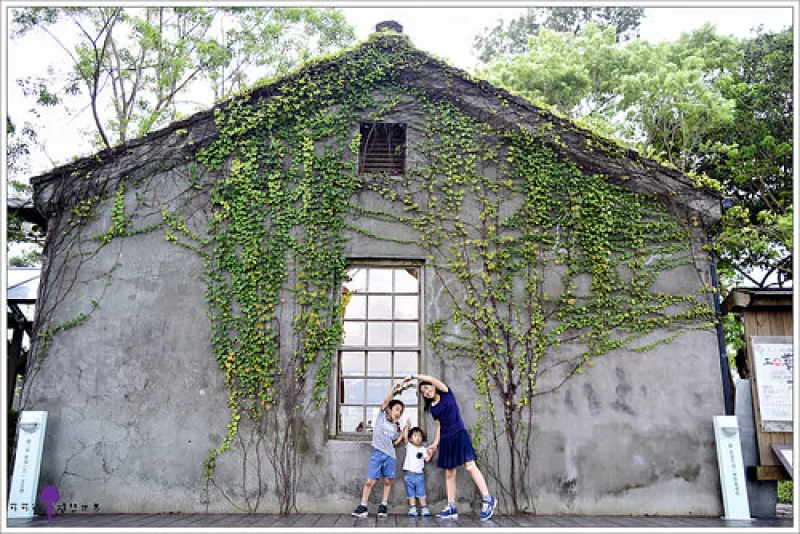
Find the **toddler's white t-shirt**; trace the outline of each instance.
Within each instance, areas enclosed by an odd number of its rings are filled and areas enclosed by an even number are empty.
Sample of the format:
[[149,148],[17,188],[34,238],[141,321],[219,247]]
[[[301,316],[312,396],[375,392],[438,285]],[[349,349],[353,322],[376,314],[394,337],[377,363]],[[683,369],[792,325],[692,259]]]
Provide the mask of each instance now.
[[403,468],[405,471],[409,471],[419,473],[423,472],[424,468],[425,460],[428,456],[427,449],[424,445],[418,447],[409,442],[406,447],[406,454]]

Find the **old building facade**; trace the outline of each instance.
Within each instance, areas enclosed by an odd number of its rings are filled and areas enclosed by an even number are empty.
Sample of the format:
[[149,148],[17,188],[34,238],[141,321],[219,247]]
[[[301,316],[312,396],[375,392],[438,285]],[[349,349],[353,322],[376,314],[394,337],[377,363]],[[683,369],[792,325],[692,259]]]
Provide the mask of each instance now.
[[[711,418],[724,412],[707,234],[719,217],[719,197],[684,176],[416,50],[401,34],[376,33],[365,43],[118,148],[34,178],[36,207],[48,218],[48,239],[39,299],[37,358],[28,373],[22,408],[49,411],[41,484],[58,486],[64,502],[90,504],[108,512],[168,512],[349,511],[361,492],[370,448],[370,425],[387,388],[411,371],[439,376],[455,391],[492,491],[500,497],[501,511],[524,510],[538,513],[719,515],[722,511]],[[405,391],[406,417],[430,434],[435,427],[413,390]],[[428,465],[428,491],[435,508],[445,500],[443,471]],[[477,506],[474,487],[462,470],[458,482],[461,513]],[[395,483],[390,509],[406,502],[401,481]]]

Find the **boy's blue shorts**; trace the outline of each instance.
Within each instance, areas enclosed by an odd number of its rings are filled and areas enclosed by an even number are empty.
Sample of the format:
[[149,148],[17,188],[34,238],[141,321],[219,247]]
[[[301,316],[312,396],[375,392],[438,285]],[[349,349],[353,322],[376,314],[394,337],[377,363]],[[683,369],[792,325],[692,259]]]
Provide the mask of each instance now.
[[373,448],[370,457],[367,478],[376,479],[382,477],[388,479],[394,479],[396,471],[396,459],[377,449]]
[[426,498],[424,473],[419,473],[407,471],[405,475],[405,486],[408,499],[417,498]]

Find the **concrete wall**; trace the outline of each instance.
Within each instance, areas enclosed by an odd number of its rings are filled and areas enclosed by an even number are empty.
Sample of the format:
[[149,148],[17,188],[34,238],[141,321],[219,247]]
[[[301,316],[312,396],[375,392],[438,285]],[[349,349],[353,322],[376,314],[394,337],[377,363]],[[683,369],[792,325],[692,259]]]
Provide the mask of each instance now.
[[[97,311],[83,324],[56,334],[48,356],[31,375],[25,391],[24,409],[49,411],[41,485],[58,485],[64,503],[99,504],[101,512],[245,512],[262,490],[258,511],[276,511],[275,484],[267,461],[246,454],[252,429],[245,419],[240,430],[242,440],[219,458],[214,485],[206,486],[202,463],[222,441],[230,415],[226,406],[228,392],[211,350],[201,257],[166,241],[161,230],[115,239],[101,247],[90,237],[109,229],[110,196],[76,239],[87,260],[77,264],[64,247],[47,252],[54,277],[40,303],[51,325],[64,323],[98,305]],[[643,354],[619,350],[600,358],[589,372],[574,377],[558,393],[537,400],[532,441],[533,464],[529,477],[530,509],[539,513],[720,515],[722,511],[711,416],[724,413],[715,331],[697,329]],[[302,479],[296,505],[301,512],[349,512],[361,493],[371,444],[330,437],[329,410],[323,407],[306,419],[300,448]],[[146,173],[146,181],[127,180],[126,208],[137,213],[133,226],[143,228],[158,219],[161,201],[200,206],[189,219],[190,228],[203,234],[209,214],[198,199],[187,197],[186,173],[176,169]],[[458,393],[463,417],[469,428],[476,423],[472,360],[435,358],[428,347],[423,352],[422,372],[440,376]],[[346,253],[349,258],[425,258],[425,251],[414,246],[375,240],[359,233],[350,233]],[[698,261],[663,273],[653,291],[694,293],[709,281],[708,266],[700,255]],[[424,322],[446,316],[448,303],[429,263],[424,269]],[[427,468],[428,494],[435,510],[445,502],[444,473],[432,464]],[[475,511],[477,492],[463,469],[458,474],[459,510]],[[389,511],[404,513],[406,500],[401,478],[395,482]],[[382,234],[405,231],[384,222],[356,220],[352,221]],[[398,118],[408,123],[410,137],[423,126],[412,108]],[[362,192],[353,201],[372,208],[386,207],[378,197]],[[645,344],[666,334],[658,331]],[[426,429],[436,428],[428,415]],[[112,180],[100,172],[95,180]],[[397,453],[402,466],[402,446]],[[250,467],[243,477],[243,463]]]

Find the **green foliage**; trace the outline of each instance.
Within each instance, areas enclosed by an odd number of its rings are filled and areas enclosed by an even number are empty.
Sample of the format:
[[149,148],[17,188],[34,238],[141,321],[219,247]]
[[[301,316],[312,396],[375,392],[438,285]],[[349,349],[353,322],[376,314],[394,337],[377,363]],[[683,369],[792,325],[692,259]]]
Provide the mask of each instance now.
[[738,285],[763,286],[769,283],[769,278],[778,272],[780,285],[791,278],[793,241],[793,209],[790,205],[783,214],[777,215],[769,210],[759,211],[753,218],[749,208],[735,206],[724,213],[722,221],[722,230],[715,240],[715,249],[720,258],[719,270],[729,288]]
[[39,226],[26,222],[17,215],[13,213],[8,213],[6,224],[6,237],[8,245],[15,244],[31,244],[36,245],[35,251],[31,251],[31,255],[24,255],[19,257],[19,261],[28,261],[23,258],[33,259],[36,254],[41,254],[40,249],[44,239],[44,230]]
[[746,367],[746,360],[740,358],[737,361],[737,353],[746,349],[744,334],[744,325],[740,315],[733,313],[729,313],[722,316],[722,324],[725,338],[726,352],[729,368],[743,377],[749,376],[749,369],[744,368],[740,368],[740,366]]
[[729,76],[740,56],[735,39],[717,35],[713,27],[708,24],[700,29],[684,34],[674,42],[667,41],[654,45],[646,41],[635,41],[625,48],[626,60],[615,91],[621,98],[616,109],[626,112],[627,124],[620,133],[659,155],[684,172],[691,170],[695,167],[697,153],[710,148],[709,137],[711,133],[731,123],[733,119],[734,102],[723,95],[716,86],[718,81]]
[[615,83],[614,72],[622,61],[618,51],[614,29],[609,27],[605,28],[592,23],[582,28],[577,34],[559,32],[543,29],[530,39],[526,51],[510,58],[501,56],[483,69],[478,69],[478,75],[487,79],[493,83],[507,87],[534,101],[554,106],[560,113],[585,116],[602,108],[609,103]]
[[697,152],[719,145],[708,141],[710,134],[731,123],[734,102],[723,96],[715,84],[728,76],[739,56],[735,39],[717,36],[710,25],[681,36],[678,40],[655,45],[645,41],[616,43],[612,29],[589,24],[575,34],[544,30],[530,40],[528,50],[510,59],[499,57],[478,73],[490,81],[503,85],[534,100],[555,106],[559,112],[581,118],[603,133],[612,133],[628,142],[637,144],[648,156],[663,160],[685,172],[694,168]]
[[[7,154],[8,170],[10,175],[17,174],[26,171],[26,159],[30,155],[31,145],[35,144],[37,139],[36,131],[30,123],[26,123],[20,128],[14,123],[9,115],[7,115],[6,125],[7,144],[6,148]],[[24,190],[25,186],[18,181],[12,180],[11,183],[17,193]]]
[[540,7],[527,9],[526,13],[508,23],[507,28],[503,20],[490,31],[485,30],[483,35],[475,36],[474,47],[481,61],[487,63],[504,56],[508,57],[525,52],[528,46],[529,38],[537,36],[542,30],[551,30],[557,32],[577,34],[589,23],[611,28],[615,35],[615,40],[624,41],[638,37],[639,29],[644,12],[644,8],[620,7]]
[[[18,215],[11,210],[7,212],[6,227],[6,241],[9,248],[15,244],[33,244],[35,248],[11,259],[10,266],[28,266],[37,262],[37,258],[40,254],[41,246],[44,239],[44,231],[40,226],[25,221]],[[35,142],[36,137],[35,132],[27,123],[19,132],[11,119],[7,116],[7,156],[9,175],[22,172],[26,169],[25,160],[29,153],[31,143]],[[17,201],[30,197],[32,188],[26,184],[9,176],[7,194],[8,198]]]
[[[130,222],[126,216],[125,207],[125,200],[126,186],[123,182],[117,189],[110,212],[111,224],[108,231],[94,237],[107,244],[116,237],[123,236],[127,234]],[[81,206],[79,205],[73,208],[73,215],[79,219],[87,216],[91,213],[84,213],[80,210]],[[72,223],[77,225],[77,222]]]
[[778,502],[780,503],[793,504],[793,481],[778,481],[777,485],[778,487]]
[[29,250],[16,256],[10,257],[8,263],[9,267],[29,267],[40,266],[42,262],[42,253],[38,250]]

